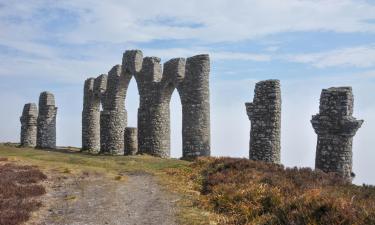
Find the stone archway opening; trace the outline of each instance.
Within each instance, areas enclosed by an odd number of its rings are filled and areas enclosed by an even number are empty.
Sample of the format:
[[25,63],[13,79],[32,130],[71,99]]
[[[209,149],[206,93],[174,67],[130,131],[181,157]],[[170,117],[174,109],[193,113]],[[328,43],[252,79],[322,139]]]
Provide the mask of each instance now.
[[170,149],[172,158],[180,158],[183,156],[182,151],[182,107],[180,98],[179,94],[177,90],[175,90],[172,94],[170,102],[170,126],[171,136],[170,134],[171,141],[171,145]]

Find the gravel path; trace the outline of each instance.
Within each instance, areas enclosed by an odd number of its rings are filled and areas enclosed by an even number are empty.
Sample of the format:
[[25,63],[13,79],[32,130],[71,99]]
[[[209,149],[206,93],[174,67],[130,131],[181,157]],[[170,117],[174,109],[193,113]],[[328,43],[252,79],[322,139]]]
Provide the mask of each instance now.
[[49,193],[46,198],[47,206],[43,218],[39,224],[44,225],[102,225],[106,224],[113,225],[175,225],[175,208],[174,203],[177,199],[176,197],[163,191],[151,175],[140,173],[135,174],[126,174],[126,179],[118,181],[99,175],[87,175],[86,177],[70,178],[54,182]]

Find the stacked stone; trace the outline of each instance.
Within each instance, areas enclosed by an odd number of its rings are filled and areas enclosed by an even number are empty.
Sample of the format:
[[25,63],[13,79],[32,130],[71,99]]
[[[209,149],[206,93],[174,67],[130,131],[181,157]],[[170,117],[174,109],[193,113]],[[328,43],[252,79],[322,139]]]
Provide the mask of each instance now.
[[183,119],[182,124],[182,130],[183,158],[194,158],[200,156],[210,156],[210,117],[209,84],[210,62],[209,55],[197,55],[186,59],[185,75],[184,79],[179,84],[177,88],[181,98],[182,108],[182,115]]
[[84,90],[83,108],[82,115],[82,151],[92,152],[96,153],[100,151],[100,100],[105,92],[106,86],[107,76],[103,74],[96,78],[90,78],[85,81]]
[[27,103],[29,104],[25,104],[23,110],[21,118],[20,116],[21,126],[21,132],[20,145],[24,147],[34,147],[36,146],[37,134],[37,125],[38,111],[37,107],[35,103]]
[[37,148],[48,148],[52,149],[56,148],[56,121],[57,107],[55,107],[55,102],[54,95],[49,92],[41,92],[39,99],[39,112],[37,122]]
[[360,128],[364,120],[358,120],[352,116],[354,100],[351,87],[335,87],[327,89],[323,89],[320,98],[320,107],[319,114],[313,116],[311,122],[314,129],[318,137],[316,153],[316,157],[315,168],[327,172],[334,172],[340,175],[349,181],[351,181],[354,176],[352,169],[352,144],[353,138],[359,128]]
[[170,157],[170,141],[169,102],[167,98],[162,98],[162,85],[161,87],[162,71],[160,62],[160,58],[154,57],[144,57],[141,71],[136,76],[140,98],[140,105],[138,111],[138,134],[139,152],[161,157]]
[[124,141],[125,139],[124,148],[124,154],[127,155],[136,155],[138,151],[138,147],[137,132],[137,128],[133,127],[127,127],[126,126],[124,136],[125,134]]
[[249,159],[256,160],[280,164],[280,139],[281,117],[281,101],[280,80],[266,80],[256,83],[254,99],[252,103],[246,103],[247,114],[251,123],[250,140]]
[[121,154],[124,149],[124,132],[127,122],[127,117],[125,107],[125,98],[130,79],[134,76],[136,80],[140,97],[140,105],[138,111],[138,153],[145,153],[161,157],[170,157],[170,101],[173,91],[177,88],[180,93],[183,111],[183,157],[188,158],[210,155],[210,137],[209,74],[210,67],[208,55],[200,55],[192,57],[187,60],[180,58],[173,59],[164,64],[164,71],[162,72],[159,57],[144,57],[140,50],[129,50],[124,53],[123,57],[122,66],[117,65],[109,72],[106,91],[100,99],[104,108],[100,114],[100,153]]
[[127,122],[127,114],[125,108],[125,98],[127,87],[129,81],[122,74],[121,65],[116,65],[109,71],[108,76],[106,90],[105,95],[102,102],[103,110],[100,114],[100,141],[101,147],[100,152],[105,154],[122,155],[124,154],[124,132]]
[[187,59],[179,58],[172,59],[165,63],[163,73],[162,71],[159,58],[155,57],[144,57],[142,64],[142,69],[136,76],[140,97],[140,106],[138,112],[138,136],[139,152],[153,155],[161,157],[170,157],[170,102],[173,91],[177,88],[180,94],[183,112],[183,128],[182,132],[183,142],[183,158],[193,158],[199,156],[206,156],[210,155],[210,119],[209,114],[210,110],[209,101],[209,59],[208,55],[199,55]]

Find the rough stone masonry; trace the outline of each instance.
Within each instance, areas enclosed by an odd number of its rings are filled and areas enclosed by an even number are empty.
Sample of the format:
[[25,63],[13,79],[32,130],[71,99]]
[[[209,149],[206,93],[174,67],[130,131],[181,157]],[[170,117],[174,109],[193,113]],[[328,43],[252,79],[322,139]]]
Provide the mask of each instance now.
[[27,103],[29,104],[25,104],[23,110],[21,118],[20,116],[21,126],[20,145],[24,147],[34,147],[36,146],[37,138],[37,125],[38,111],[37,107],[35,103]]
[[51,149],[56,148],[56,121],[57,107],[55,107],[55,99],[53,94],[49,92],[41,92],[39,99],[39,112],[37,122],[37,148],[49,148]]
[[316,152],[316,157],[315,168],[327,172],[334,172],[351,181],[354,176],[352,169],[352,141],[354,136],[363,123],[363,120],[358,120],[352,116],[354,100],[351,87],[333,87],[331,88],[322,90],[320,98],[320,105],[319,114],[313,116],[311,122],[314,129],[318,137]]
[[281,118],[281,101],[280,80],[264,80],[266,81],[261,81],[256,84],[254,98],[252,103],[245,103],[248,117],[251,122],[249,158],[253,160],[256,160],[274,163],[280,163],[280,140]]
[[137,132],[137,128],[133,127],[127,127],[126,126],[124,136],[125,134],[124,141],[125,139],[124,148],[124,155],[136,155],[138,151],[138,145]]
[[[210,63],[208,55],[197,55],[187,59],[179,58],[172,59],[165,63],[163,71],[160,62],[160,58],[154,57],[143,57],[143,53],[139,50],[129,50],[124,53],[121,65],[114,66],[108,74],[107,87],[101,99],[103,109],[100,115],[100,148],[102,153],[117,154],[122,154],[124,150],[124,131],[127,124],[127,115],[125,107],[126,92],[131,79],[134,76],[137,83],[140,100],[138,111],[138,152],[150,154],[161,157],[170,157],[170,101],[173,92],[176,88],[180,95],[182,106],[182,120],[183,157],[187,158],[199,156],[210,156],[210,115],[209,92],[209,81]],[[92,139],[96,132],[87,135],[87,140]],[[89,123],[83,123],[83,127],[88,127]],[[83,122],[89,120],[83,118]]]
[[95,78],[89,78],[85,81],[84,90],[83,108],[82,115],[82,151],[92,152],[96,153],[100,151],[100,105],[101,99],[105,93],[107,81],[107,76],[103,74]]

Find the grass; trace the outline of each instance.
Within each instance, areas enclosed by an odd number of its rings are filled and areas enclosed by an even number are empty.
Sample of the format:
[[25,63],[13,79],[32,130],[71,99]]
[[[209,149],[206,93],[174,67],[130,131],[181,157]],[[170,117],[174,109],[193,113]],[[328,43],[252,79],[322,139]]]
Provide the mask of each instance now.
[[179,224],[192,225],[205,225],[209,224],[209,213],[197,208],[196,202],[199,192],[191,192],[190,186],[184,184],[179,177],[171,176],[168,171],[173,170],[183,170],[189,168],[191,162],[174,159],[162,159],[146,155],[128,156],[119,156],[97,155],[79,152],[78,149],[65,148],[60,151],[52,151],[40,150],[29,148],[19,148],[12,144],[0,144],[0,161],[4,156],[10,161],[17,161],[18,164],[30,164],[37,165],[43,171],[53,171],[71,175],[86,173],[87,171],[104,173],[116,180],[121,181],[126,181],[125,173],[132,172],[143,172],[155,175],[159,183],[169,191],[176,193],[181,196],[181,200],[177,203],[179,207],[178,214],[178,220]]
[[335,225],[345,225],[354,224],[358,225],[375,224],[375,186],[357,186],[349,183],[334,174],[327,174],[320,171],[314,171],[309,168],[285,168],[279,165],[251,161],[246,159],[222,158],[201,158],[193,162],[171,159],[164,159],[147,156],[107,156],[86,154],[66,149],[62,152],[57,152],[29,149],[22,149],[12,146],[0,145],[0,161],[17,161],[21,163],[36,164],[42,171],[46,170],[57,171],[64,174],[83,174],[89,171],[104,172],[117,181],[126,181],[126,172],[145,172],[155,175],[162,186],[182,197],[179,203],[178,224],[193,225],[221,224],[226,225],[282,225],[299,224],[320,225],[326,224]]
[[375,224],[375,186],[357,186],[346,182],[335,174],[327,174],[320,171],[313,171],[309,168],[285,168],[279,165],[251,161],[246,159],[220,158],[201,158],[189,166],[190,170],[179,170],[171,171],[175,176],[184,177],[194,182],[192,188],[201,193],[198,203],[198,207],[216,214],[216,220],[219,224],[242,225],[248,224],[257,225],[283,225],[296,224],[323,225],[327,224],[334,225],[346,225],[353,224],[360,225]]
[[[30,213],[36,210],[41,206],[41,202],[33,198],[43,195],[46,192],[44,187],[38,183],[47,178],[41,171],[34,167],[28,166],[17,165],[9,163],[0,164],[0,225],[18,225],[28,220],[30,216]],[[7,158],[0,158],[3,162],[7,161]]]

